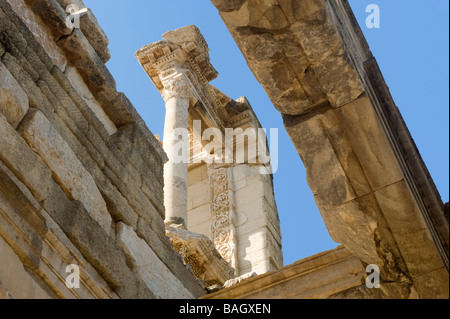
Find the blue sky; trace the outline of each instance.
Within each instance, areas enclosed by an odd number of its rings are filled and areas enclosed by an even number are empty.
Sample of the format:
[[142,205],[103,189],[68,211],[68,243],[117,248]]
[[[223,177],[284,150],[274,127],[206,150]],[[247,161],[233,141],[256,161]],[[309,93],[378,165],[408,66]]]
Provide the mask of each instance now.
[[[275,194],[281,223],[284,260],[285,265],[337,246],[330,238],[307,184],[304,167],[283,126],[280,114],[276,111],[261,86],[253,76],[240,52],[210,0],[166,0],[162,1],[146,0],[118,1],[84,0],[85,5],[92,10],[109,38],[112,57],[107,66],[116,80],[118,89],[126,94],[146,122],[151,131],[162,136],[164,119],[164,102],[133,54],[144,45],[160,40],[163,33],[191,24],[198,26],[210,47],[211,62],[219,72],[219,77],[211,83],[233,99],[246,95],[264,128],[279,128],[279,169],[274,175]],[[445,0],[420,1],[416,0],[349,0],[374,55],[377,59],[386,81],[437,186],[444,201],[449,201],[449,33],[449,2]],[[364,10],[368,4],[377,4],[380,8],[381,28],[369,29],[365,27],[365,20],[368,14]]]

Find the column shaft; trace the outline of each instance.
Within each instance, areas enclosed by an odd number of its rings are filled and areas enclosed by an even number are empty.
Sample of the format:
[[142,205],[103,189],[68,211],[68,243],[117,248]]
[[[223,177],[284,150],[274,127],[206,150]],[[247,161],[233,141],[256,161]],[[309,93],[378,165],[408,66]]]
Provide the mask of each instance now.
[[166,100],[166,112],[163,142],[163,147],[168,156],[169,160],[164,166],[164,188],[166,215],[165,220],[166,224],[182,224],[185,228],[187,225],[187,180],[188,162],[189,158],[188,153],[188,142],[187,135],[189,98],[185,95],[176,93],[180,92],[172,92]]

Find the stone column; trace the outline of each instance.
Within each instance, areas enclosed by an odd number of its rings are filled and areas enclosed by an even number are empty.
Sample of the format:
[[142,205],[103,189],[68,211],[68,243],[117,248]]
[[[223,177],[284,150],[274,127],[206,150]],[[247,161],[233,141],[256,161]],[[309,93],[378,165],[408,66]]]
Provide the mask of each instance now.
[[165,101],[166,112],[165,121],[163,143],[163,147],[168,156],[169,160],[164,166],[164,193],[165,197],[164,201],[166,210],[166,225],[174,224],[183,225],[186,229],[187,211],[187,176],[189,155],[188,152],[188,138],[187,134],[188,124],[188,114],[189,100],[191,96],[191,90],[189,85],[185,79],[183,73],[177,72],[174,76],[161,80],[164,87],[162,94]]

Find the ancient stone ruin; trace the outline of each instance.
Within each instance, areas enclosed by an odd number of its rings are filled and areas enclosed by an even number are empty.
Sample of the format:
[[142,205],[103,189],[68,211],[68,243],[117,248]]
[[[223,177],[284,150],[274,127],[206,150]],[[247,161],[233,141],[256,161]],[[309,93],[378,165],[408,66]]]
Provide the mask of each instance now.
[[[166,117],[162,141],[153,135],[124,93],[120,92],[105,64],[109,60],[108,39],[90,10],[79,11],[79,25],[67,19],[66,7],[86,8],[81,0],[0,0],[0,298],[143,298],[339,298],[449,298],[448,258],[449,248],[448,203],[444,205],[383,78],[346,0],[212,0],[255,76],[282,117],[284,125],[305,166],[307,179],[330,235],[341,246],[283,267],[280,226],[270,163],[251,150],[268,144],[251,104],[245,97],[233,100],[209,83],[219,75],[210,61],[208,45],[197,27],[188,26],[165,33],[160,41],[149,44],[137,51],[135,56],[165,101]],[[375,288],[368,286],[366,266],[377,265],[381,284]],[[207,129],[214,135],[213,141],[203,138]]]

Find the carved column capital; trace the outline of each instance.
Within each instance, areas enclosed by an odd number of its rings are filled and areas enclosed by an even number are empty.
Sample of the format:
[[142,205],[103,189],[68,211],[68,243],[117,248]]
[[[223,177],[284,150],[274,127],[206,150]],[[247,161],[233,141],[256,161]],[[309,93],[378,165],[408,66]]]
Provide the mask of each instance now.
[[165,102],[166,102],[175,97],[183,99],[188,100],[193,96],[192,89],[191,85],[186,79],[183,73],[176,73],[176,75],[165,78],[161,81],[163,85],[163,90],[162,88],[161,94]]

